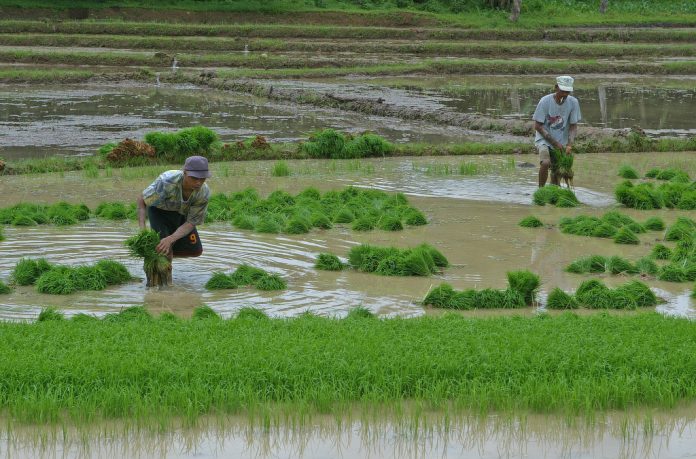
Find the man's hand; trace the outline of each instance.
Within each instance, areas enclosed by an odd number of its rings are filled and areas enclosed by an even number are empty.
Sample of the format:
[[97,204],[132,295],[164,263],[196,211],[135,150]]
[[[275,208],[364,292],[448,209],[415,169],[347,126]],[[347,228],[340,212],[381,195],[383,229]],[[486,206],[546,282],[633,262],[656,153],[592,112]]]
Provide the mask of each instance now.
[[166,238],[161,239],[157,246],[156,247],[156,251],[161,254],[163,255],[167,255],[170,253],[171,247],[173,243],[169,237],[164,237]]
[[572,147],[570,144],[565,147],[565,151],[566,155],[571,155],[572,153]]

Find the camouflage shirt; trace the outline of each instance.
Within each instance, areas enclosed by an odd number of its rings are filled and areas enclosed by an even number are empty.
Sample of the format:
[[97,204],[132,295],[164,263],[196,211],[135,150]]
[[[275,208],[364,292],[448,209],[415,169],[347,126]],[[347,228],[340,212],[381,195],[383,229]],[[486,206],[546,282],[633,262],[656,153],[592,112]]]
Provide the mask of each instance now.
[[184,174],[182,170],[171,170],[163,173],[150,185],[143,192],[143,198],[146,205],[169,211],[176,211],[187,218],[187,222],[195,225],[199,225],[203,223],[206,215],[210,191],[206,183],[198,190],[194,190],[187,201],[184,201],[182,195]]

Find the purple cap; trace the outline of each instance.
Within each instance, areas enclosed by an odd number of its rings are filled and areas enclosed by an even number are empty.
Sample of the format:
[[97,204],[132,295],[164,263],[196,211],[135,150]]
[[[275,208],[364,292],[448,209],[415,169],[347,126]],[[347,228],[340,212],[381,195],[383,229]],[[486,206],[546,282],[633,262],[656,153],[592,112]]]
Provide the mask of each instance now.
[[206,157],[200,156],[191,156],[186,159],[184,166],[184,171],[188,172],[188,175],[195,178],[208,178],[212,176],[208,168],[208,161]]

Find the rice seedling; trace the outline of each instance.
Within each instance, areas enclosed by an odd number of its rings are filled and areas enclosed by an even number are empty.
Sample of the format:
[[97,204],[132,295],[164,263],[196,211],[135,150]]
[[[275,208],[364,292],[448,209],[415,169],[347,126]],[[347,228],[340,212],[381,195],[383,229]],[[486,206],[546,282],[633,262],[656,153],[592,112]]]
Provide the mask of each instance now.
[[321,253],[317,258],[315,265],[316,269],[332,271],[338,271],[343,270],[345,266],[336,255],[331,254],[327,253]]
[[479,165],[476,163],[471,161],[467,161],[459,164],[459,174],[466,176],[472,176],[479,175],[481,172]]
[[277,217],[272,215],[267,215],[267,216],[260,218],[257,223],[255,229],[258,233],[276,234],[280,233],[283,228]]
[[636,262],[635,267],[640,274],[648,276],[654,276],[658,273],[659,269],[658,265],[649,257],[642,257]]
[[610,224],[605,222],[603,222],[596,226],[592,229],[591,236],[595,237],[604,238],[613,238],[619,230]]
[[98,217],[110,220],[124,220],[136,216],[136,208],[130,209],[124,204],[119,202],[103,202],[97,206],[94,213]]
[[195,308],[192,315],[192,320],[219,320],[222,318],[212,308],[206,305],[202,305]]
[[615,190],[615,196],[618,202],[628,207],[643,210],[659,209],[664,207],[664,199],[661,193],[650,183],[643,183],[634,186],[631,181],[625,181],[617,186]]
[[620,244],[631,244],[635,245],[639,244],[640,240],[638,238],[635,233],[626,227],[621,227],[617,232],[613,239],[615,243]]
[[657,217],[651,217],[647,219],[643,225],[646,229],[653,231],[661,231],[665,229],[665,224],[663,220],[661,218]]
[[353,320],[375,319],[376,315],[368,309],[359,305],[358,307],[351,308],[346,317],[346,319]]
[[108,285],[115,285],[130,281],[132,277],[126,267],[122,264],[114,260],[104,259],[105,260],[100,260],[95,264],[95,268],[101,271]]
[[0,294],[8,294],[12,292],[12,290],[6,283],[1,280],[0,281]]
[[638,175],[634,168],[628,165],[623,165],[619,167],[618,176],[619,176],[625,179],[636,179],[640,177]]
[[274,163],[270,174],[274,177],[285,177],[291,175],[290,169],[285,161],[278,161]]
[[620,294],[624,294],[628,296],[636,303],[638,307],[649,307],[657,305],[657,297],[648,286],[641,282],[636,280],[627,283],[616,288],[615,291]]
[[547,302],[545,307],[548,309],[576,309],[579,307],[578,303],[575,298],[562,290],[556,286],[549,294],[547,298]]
[[448,266],[448,260],[438,251],[425,243],[412,249],[402,249],[377,247],[364,244],[351,249],[348,256],[349,264],[355,269],[365,272],[371,272],[383,275],[400,276],[414,275],[419,276],[428,276],[439,271],[440,268]]
[[312,226],[309,221],[299,216],[295,216],[288,220],[285,228],[285,232],[289,234],[304,234],[309,232]]
[[164,286],[168,285],[172,267],[171,262],[168,257],[157,252],[156,247],[160,240],[159,234],[152,230],[144,230],[139,233],[127,239],[124,244],[129,248],[130,255],[144,259],[144,269],[147,279],[147,286]]
[[141,325],[153,322],[153,315],[143,306],[132,306],[123,309],[117,313],[107,314],[102,321],[113,323],[122,323],[137,322]]
[[36,322],[60,321],[64,321],[64,314],[60,312],[53,308],[45,308],[41,310]]
[[256,281],[255,286],[257,289],[267,291],[282,290],[287,288],[287,284],[279,275],[275,274],[267,274],[262,277]]
[[674,224],[671,225],[667,230],[665,236],[665,241],[678,241],[688,239],[693,239],[696,232],[696,222],[689,218],[685,217],[678,217]]
[[612,256],[607,259],[606,266],[606,270],[612,274],[616,275],[621,274],[634,274],[638,272],[638,269],[629,261],[619,256]]
[[533,202],[538,205],[552,204],[558,207],[578,207],[579,202],[572,190],[554,185],[547,185],[536,190],[533,196]]
[[312,227],[324,229],[331,229],[333,226],[328,216],[322,213],[316,212],[311,215],[310,220]]
[[253,217],[245,214],[241,214],[235,216],[232,221],[232,224],[239,229],[252,230],[259,224],[259,221]]
[[658,260],[667,260],[671,258],[671,249],[662,244],[657,243],[651,250],[650,256]]
[[688,190],[683,192],[676,206],[679,210],[692,210],[696,209],[696,190]]
[[260,279],[268,274],[262,269],[250,266],[251,265],[241,264],[235,271],[231,276],[232,280],[240,286],[248,286],[253,285]]
[[44,273],[51,270],[54,267],[45,258],[34,259],[22,258],[16,265],[12,274],[12,278],[15,283],[22,286],[34,284],[39,277]]
[[687,271],[683,265],[674,263],[671,263],[660,267],[657,278],[662,281],[673,282],[678,283],[687,282],[689,279],[689,275]]
[[672,251],[671,255],[670,260],[674,262],[681,262],[696,261],[696,239],[684,239],[677,242],[675,247]]
[[559,226],[562,233],[586,236],[592,236],[595,232],[598,226],[602,224],[601,220],[595,217],[592,217],[581,215],[575,218],[565,218],[560,221]]
[[630,217],[617,211],[609,211],[604,214],[601,218],[602,221],[612,225],[613,226],[619,228],[623,226],[631,225],[637,223],[637,222]]
[[268,315],[262,310],[257,308],[251,307],[241,307],[235,317],[235,319],[244,320],[265,320],[269,319]]
[[377,224],[377,219],[370,215],[366,215],[359,218],[354,221],[351,227],[353,231],[369,231],[374,229]]
[[[70,275],[73,279],[73,284],[77,291],[92,290],[102,290],[107,287],[108,283],[103,271],[94,266],[78,266],[69,268]],[[41,276],[37,281],[37,289],[41,282]]]
[[455,291],[450,284],[444,283],[429,291],[423,301],[423,304],[435,307],[442,308],[449,308],[450,301],[455,294]]
[[599,308],[606,307],[606,301],[607,293],[611,290],[600,281],[593,279],[582,281],[575,293],[575,296],[579,303],[584,305],[589,308]]
[[[573,183],[574,171],[573,172],[574,155],[570,154],[565,154],[559,150],[554,148],[549,150],[552,162],[551,163],[551,171],[557,176],[559,180],[564,182],[567,185],[568,189],[572,188]],[[573,207],[571,206],[563,206],[566,207]]]
[[396,215],[383,215],[378,221],[378,226],[381,230],[388,231],[400,231],[404,228],[400,217]]
[[507,276],[509,289],[519,292],[527,305],[532,305],[536,299],[536,294],[540,284],[540,279],[538,275],[526,270],[517,271],[507,272]]
[[520,221],[518,225],[522,227],[531,228],[543,227],[543,223],[537,217],[533,216],[527,216]]
[[232,289],[238,288],[238,284],[232,278],[232,277],[222,272],[214,272],[210,279],[205,283],[205,288],[209,290]]
[[75,276],[73,276],[71,270],[66,267],[54,267],[54,268],[42,274],[36,281],[37,290],[41,293],[63,295],[73,293],[78,290],[77,286],[75,284]]
[[519,291],[511,289],[501,290],[486,288],[476,292],[476,308],[483,309],[512,309],[523,308],[527,305],[523,296]]
[[581,258],[574,261],[564,269],[568,272],[578,274],[591,273],[602,273],[606,271],[607,258],[599,255],[593,255],[587,257]]
[[415,226],[419,226],[427,224],[427,220],[425,216],[418,209],[411,207],[407,207],[403,214],[404,218],[404,222],[408,225]]

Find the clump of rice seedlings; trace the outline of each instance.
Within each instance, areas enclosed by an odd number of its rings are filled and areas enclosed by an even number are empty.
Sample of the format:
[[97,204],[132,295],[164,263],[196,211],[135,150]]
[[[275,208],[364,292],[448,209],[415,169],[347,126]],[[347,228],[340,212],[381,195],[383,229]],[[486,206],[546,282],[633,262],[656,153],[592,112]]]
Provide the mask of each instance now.
[[350,223],[354,221],[355,219],[355,215],[347,208],[345,207],[339,210],[339,211],[334,218],[334,222],[337,223]]
[[617,232],[613,239],[615,243],[620,244],[630,244],[637,245],[640,241],[636,234],[632,231],[626,227],[621,227]]
[[240,214],[233,217],[232,224],[236,227],[240,229],[250,230],[254,230],[258,222],[252,217],[248,215],[244,214]]
[[7,294],[11,293],[12,289],[6,284],[1,280],[0,281],[0,294]]
[[96,269],[101,271],[108,285],[115,285],[130,281],[132,277],[126,267],[122,264],[114,260],[104,259],[105,260],[100,260],[94,265]]
[[355,231],[369,231],[375,229],[377,222],[373,216],[367,215],[362,217],[361,217],[354,221],[351,228]]
[[114,314],[107,314],[103,320],[107,322],[115,322],[119,323],[124,322],[147,321],[152,321],[154,316],[143,306],[132,306],[123,309],[119,312]]
[[[106,288],[108,284],[105,276],[103,272],[95,266],[78,266],[73,268],[69,268],[75,288],[79,291],[90,290],[102,290]],[[41,280],[40,277],[37,281],[37,288]]]
[[265,319],[269,319],[268,315],[262,310],[257,308],[251,307],[241,307],[234,318],[239,319],[243,320],[248,319],[261,320]]
[[232,280],[236,282],[240,286],[247,286],[254,285],[258,280],[267,275],[267,273],[262,269],[248,265],[242,263],[235,271],[231,276]]
[[661,193],[650,183],[643,183],[636,185],[629,181],[625,181],[616,187],[615,194],[617,201],[629,208],[634,208],[644,210],[659,209],[664,206],[664,199]]
[[607,260],[605,257],[598,255],[593,255],[588,257],[584,257],[576,260],[566,267],[567,272],[579,274],[590,273],[602,273],[606,271],[606,266]]
[[232,277],[222,272],[214,272],[210,279],[205,283],[205,288],[209,290],[234,289],[238,288],[238,284],[232,279]]
[[[405,252],[403,261],[404,271],[404,275],[428,276],[433,273],[436,272],[434,263],[427,251],[419,248],[418,248]],[[399,273],[395,271],[394,275],[399,275]]]
[[661,267],[657,276],[658,280],[679,283],[688,281],[689,276],[684,266],[680,264],[671,263]]
[[692,238],[688,238],[678,241],[677,241],[676,245],[671,254],[670,260],[674,262],[685,262],[691,260],[696,260],[696,239]]
[[17,226],[35,226],[39,223],[35,220],[31,217],[27,215],[17,215],[12,221],[12,225]]
[[637,268],[629,261],[619,256],[612,256],[607,259],[606,266],[606,270],[612,274],[616,275],[621,274],[634,274],[638,272]]
[[62,321],[65,319],[63,313],[58,311],[53,308],[45,308],[41,310],[41,311],[37,319],[38,322],[57,321]]
[[316,213],[312,214],[310,220],[312,227],[324,229],[331,229],[333,226],[329,217],[322,213]]
[[686,239],[692,239],[696,233],[696,223],[691,219],[684,217],[678,217],[674,224],[669,227],[665,235],[665,240],[670,241],[678,241]]
[[592,229],[591,236],[595,237],[606,238],[613,238],[616,234],[618,230],[617,228],[606,222],[602,222],[597,226]]
[[144,270],[146,274],[147,282],[147,286],[168,286],[171,273],[171,262],[168,257],[157,252],[156,247],[159,243],[160,239],[159,234],[153,230],[144,230],[139,233],[127,239],[124,244],[129,248],[130,255],[144,259]]
[[659,269],[658,265],[649,257],[643,257],[636,262],[635,267],[640,275],[654,276],[658,273]]
[[663,220],[661,218],[657,217],[651,217],[647,219],[643,225],[646,229],[653,231],[661,231],[665,229],[665,224]]
[[476,309],[478,304],[478,292],[473,289],[467,289],[467,290],[455,292],[451,298],[449,302],[449,306],[451,309],[462,310],[469,310]]
[[655,178],[659,180],[671,181],[682,182],[689,182],[690,180],[689,176],[686,172],[676,169],[672,168],[668,168],[660,171]]
[[638,307],[649,307],[657,305],[657,296],[651,291],[649,287],[640,281],[634,280],[616,288],[615,291],[619,294],[624,294],[632,299]]
[[347,315],[346,319],[350,320],[369,319],[375,319],[376,315],[368,309],[362,306],[351,308]]
[[519,226],[529,228],[533,228],[542,227],[543,223],[537,217],[533,216],[528,216],[524,218],[519,222]]
[[262,277],[256,281],[255,286],[257,289],[267,291],[282,290],[287,288],[287,284],[279,275],[275,274],[267,274]]
[[595,231],[598,226],[602,223],[600,219],[583,215],[581,215],[575,218],[563,218],[559,224],[562,233],[564,233],[585,236],[591,236]]
[[5,238],[2,227],[0,227],[0,241],[4,241],[5,239]]
[[658,243],[653,247],[651,251],[650,256],[658,260],[670,260],[672,252],[671,249],[664,245]]
[[509,289],[501,290],[487,288],[476,292],[476,308],[485,309],[513,309],[522,308],[528,305],[527,304],[523,296],[519,291],[508,288]]
[[678,203],[677,203],[676,207],[681,210],[692,210],[696,209],[696,190],[689,191],[685,191],[681,196]]
[[598,280],[594,279],[590,279],[582,282],[579,286],[575,293],[575,297],[579,303],[589,308],[602,308],[606,307],[606,300],[607,294],[610,290],[605,284]]
[[435,266],[443,268],[449,266],[449,262],[447,258],[438,250],[428,244],[424,243],[417,247],[427,251]]
[[628,165],[623,165],[619,167],[618,176],[619,176],[625,179],[635,179],[639,178],[638,174],[634,168]]
[[630,230],[636,234],[641,234],[646,232],[646,229],[641,225],[637,222],[632,222],[622,227]]
[[129,218],[129,210],[124,203],[117,202],[104,202],[99,204],[95,210],[95,214],[97,217],[104,218],[110,220],[124,220]]
[[447,308],[450,303],[451,298],[455,295],[455,291],[450,284],[444,283],[439,286],[429,291],[423,301],[423,304],[441,308]]
[[403,211],[404,222],[408,225],[415,226],[419,226],[427,224],[427,220],[423,213],[417,209],[412,207],[408,207]]
[[195,308],[192,315],[192,320],[220,320],[221,318],[210,306],[204,305]]
[[301,234],[308,233],[311,227],[311,223],[307,220],[299,216],[295,216],[290,219],[287,223],[285,228],[285,232],[289,234]]
[[338,271],[342,270],[345,266],[336,255],[331,254],[327,253],[322,253],[317,257],[317,261],[315,263],[315,267],[316,269],[332,271]]
[[264,218],[260,218],[255,228],[256,231],[261,233],[276,234],[281,232],[282,227],[279,221],[271,215],[268,215]]
[[364,244],[351,249],[348,256],[350,265],[355,269],[365,272],[372,272],[383,275],[402,276],[414,275],[419,276],[428,276],[439,271],[438,269],[449,265],[447,259],[438,251],[427,244],[423,244],[412,249],[402,249],[377,247]]
[[507,276],[509,288],[520,293],[527,305],[533,304],[536,298],[536,293],[540,285],[540,279],[538,275],[526,270],[522,270],[516,271],[507,272]]
[[22,258],[16,265],[13,271],[12,277],[15,283],[22,286],[34,284],[39,277],[44,273],[51,270],[53,267],[45,258],[34,259]]
[[655,178],[660,174],[661,170],[662,169],[657,168],[653,168],[649,170],[648,170],[645,175],[645,178]]
[[276,161],[273,166],[271,171],[271,175],[275,177],[285,177],[290,175],[290,169],[285,161]]
[[62,295],[73,293],[78,290],[75,284],[75,276],[73,276],[71,270],[67,267],[54,267],[54,268],[42,274],[36,281],[37,290],[41,293]]
[[533,196],[533,202],[538,205],[552,204],[558,207],[575,207],[580,204],[572,190],[554,185],[548,185],[537,189]]
[[401,220],[398,216],[392,215],[385,215],[379,220],[378,225],[379,228],[386,231],[399,231],[403,230],[403,223],[402,225]]
[[100,319],[93,315],[83,313],[80,313],[73,315],[70,320],[73,322],[88,323],[99,321],[99,320]]
[[578,303],[575,298],[571,295],[565,292],[561,288],[555,287],[549,294],[547,298],[546,309],[576,309],[579,307]]

